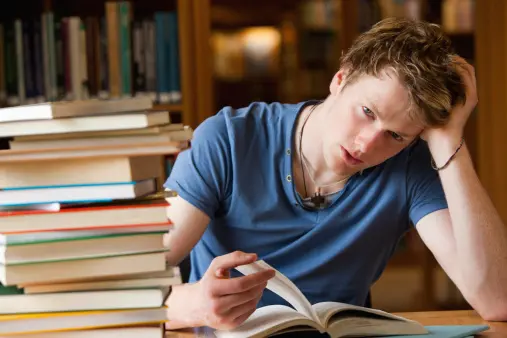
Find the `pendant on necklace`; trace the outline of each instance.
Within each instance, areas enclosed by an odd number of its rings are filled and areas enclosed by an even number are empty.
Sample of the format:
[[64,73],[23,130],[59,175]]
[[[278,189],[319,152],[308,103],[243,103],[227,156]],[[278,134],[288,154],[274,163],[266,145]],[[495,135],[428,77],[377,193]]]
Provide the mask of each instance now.
[[321,208],[325,207],[326,203],[325,199],[320,193],[320,188],[317,187],[315,192],[313,196],[310,199],[310,200],[315,207],[320,209]]

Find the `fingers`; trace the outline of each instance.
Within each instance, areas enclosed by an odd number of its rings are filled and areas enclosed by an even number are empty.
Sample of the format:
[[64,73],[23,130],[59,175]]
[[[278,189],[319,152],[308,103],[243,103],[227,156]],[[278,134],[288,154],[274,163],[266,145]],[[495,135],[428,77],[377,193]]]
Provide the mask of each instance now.
[[220,278],[228,278],[230,277],[230,273],[229,270],[223,269],[224,268],[220,268],[215,271],[215,277]]
[[254,300],[239,306],[232,309],[231,308],[230,318],[234,318],[233,319],[231,324],[235,327],[241,324],[252,315],[256,308],[259,299],[254,299]]
[[225,280],[216,280],[213,288],[213,292],[215,296],[220,296],[241,293],[266,283],[275,276],[275,270],[264,270],[249,275]]
[[456,67],[458,72],[462,75],[468,74],[474,81],[475,83],[475,68],[470,64],[463,58],[459,56],[455,56],[454,59],[457,67]]
[[258,299],[254,299],[247,303],[241,305],[227,312],[227,314],[218,316],[216,318],[216,324],[208,325],[214,328],[222,330],[228,330],[233,329],[240,325],[249,317],[255,312]]
[[208,271],[213,271],[214,274],[216,274],[216,271],[220,269],[222,271],[231,269],[241,265],[253,263],[257,260],[257,254],[249,254],[240,251],[236,251],[222,256],[215,257],[209,267]]
[[221,297],[220,301],[222,306],[229,309],[234,308],[241,305],[249,302],[255,299],[259,300],[261,297],[265,288],[266,288],[267,282],[257,285],[241,293],[226,295]]
[[250,300],[232,308],[224,314],[224,318],[228,318],[226,319],[228,326],[232,327],[236,327],[243,323],[249,317],[253,314],[262,295],[262,292],[258,296]]
[[461,75],[462,78],[465,85],[466,97],[466,104],[469,105],[475,105],[477,102],[477,89],[475,75],[475,71],[474,71],[472,66],[470,65],[466,65],[468,66],[464,66],[466,75]]
[[234,319],[233,324],[233,325],[238,326],[242,324],[244,322],[252,315],[255,310],[255,308],[254,308],[249,311],[248,311],[240,316]]
[[452,57],[456,67],[456,69],[462,76],[467,74],[471,77],[473,77],[475,72],[474,67],[468,63],[465,59],[457,55],[456,55]]
[[229,271],[236,267],[252,263],[257,260],[257,254],[249,254],[239,251],[217,257],[212,261],[207,271],[201,280],[196,284],[198,287],[198,293],[202,298],[202,312],[199,316],[206,325],[215,328],[227,329],[236,327],[248,318],[255,310],[258,303],[269,280],[275,276],[275,269],[265,270],[235,278],[229,278]]
[[461,57],[456,55],[457,56],[452,57],[456,64],[456,69],[459,73],[465,87],[466,95],[466,103],[471,105],[475,105],[478,101],[477,96],[477,90],[475,68],[466,61],[466,60]]

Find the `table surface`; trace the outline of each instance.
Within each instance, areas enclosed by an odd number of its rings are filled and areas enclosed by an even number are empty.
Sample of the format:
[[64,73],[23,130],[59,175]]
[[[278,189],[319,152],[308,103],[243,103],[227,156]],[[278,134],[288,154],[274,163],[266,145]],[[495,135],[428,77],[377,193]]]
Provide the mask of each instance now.
[[[396,314],[419,322],[424,325],[478,325],[485,324],[491,327],[490,329],[475,337],[507,337],[507,322],[491,322],[485,321],[474,311],[462,310],[464,311],[445,311],[423,312],[414,312],[394,313]],[[177,338],[214,337],[212,330],[203,328],[188,330],[168,331],[166,334],[166,338]]]

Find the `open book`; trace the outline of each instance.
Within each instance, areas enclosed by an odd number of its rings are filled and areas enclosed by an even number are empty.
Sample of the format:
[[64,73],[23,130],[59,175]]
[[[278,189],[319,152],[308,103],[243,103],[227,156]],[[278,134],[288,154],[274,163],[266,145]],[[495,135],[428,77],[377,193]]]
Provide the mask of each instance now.
[[409,335],[428,334],[427,329],[420,323],[379,310],[335,302],[320,302],[312,305],[298,288],[288,278],[265,262],[261,260],[235,268],[246,275],[265,269],[275,269],[276,275],[267,283],[267,288],[286,300],[293,308],[282,305],[271,305],[259,308],[242,324],[233,330],[220,330],[214,332],[218,338],[231,338],[262,337],[284,333],[298,331],[316,330],[322,333],[326,333],[331,337],[401,335]]

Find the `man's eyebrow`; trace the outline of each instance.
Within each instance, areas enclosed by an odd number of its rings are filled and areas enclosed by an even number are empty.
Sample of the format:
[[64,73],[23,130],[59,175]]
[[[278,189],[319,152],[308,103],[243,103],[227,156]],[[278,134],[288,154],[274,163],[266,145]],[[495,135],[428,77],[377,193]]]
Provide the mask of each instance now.
[[380,116],[382,115],[380,111],[377,106],[376,106],[372,100],[368,100],[370,104],[373,108],[375,112],[376,115]]
[[[374,112],[377,116],[381,118],[382,114],[378,108],[372,100],[368,100],[369,104],[371,105],[374,110]],[[405,134],[405,133],[393,131],[391,131],[405,138],[408,138],[418,136],[416,135],[414,136]]]

